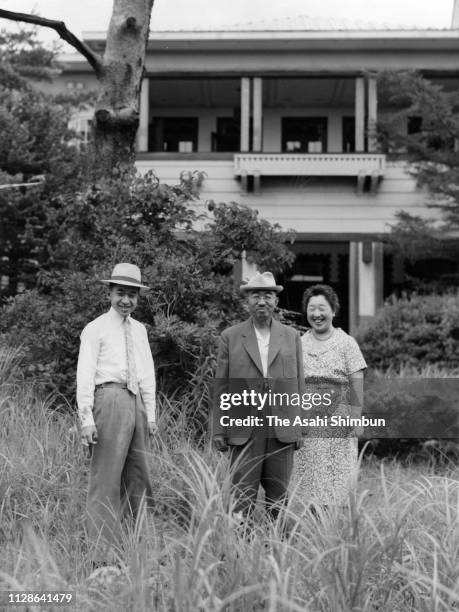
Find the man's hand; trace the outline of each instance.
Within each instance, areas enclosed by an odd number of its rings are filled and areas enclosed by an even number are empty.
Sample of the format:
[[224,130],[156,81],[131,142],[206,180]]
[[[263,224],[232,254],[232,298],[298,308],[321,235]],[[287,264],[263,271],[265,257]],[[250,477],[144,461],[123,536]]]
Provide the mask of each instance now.
[[89,445],[97,443],[98,437],[97,430],[94,424],[84,427],[82,429],[81,439],[83,446],[89,447]]
[[213,444],[216,450],[220,452],[226,452],[228,449],[228,445],[224,436],[218,435],[213,437]]
[[157,432],[157,427],[156,422],[152,421],[149,421],[148,424],[148,432],[151,437],[153,437]]

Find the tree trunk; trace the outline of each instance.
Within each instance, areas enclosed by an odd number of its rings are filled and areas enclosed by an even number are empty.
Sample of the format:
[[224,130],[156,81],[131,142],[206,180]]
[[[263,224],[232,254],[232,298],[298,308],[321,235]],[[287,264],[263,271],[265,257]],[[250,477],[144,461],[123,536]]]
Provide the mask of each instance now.
[[113,11],[107,35],[106,47],[103,62],[103,71],[99,78],[100,88],[95,112],[94,129],[95,172],[100,176],[109,176],[114,174],[123,174],[134,169],[136,137],[139,121],[139,111],[140,91],[144,69],[146,50],[148,40],[150,17],[154,0],[114,0]]
[[53,29],[68,43],[84,56],[94,70],[100,85],[93,125],[94,142],[91,168],[95,178],[111,177],[132,172],[134,168],[136,137],[139,121],[139,108],[141,84],[144,71],[146,49],[148,41],[150,18],[154,0],[113,0],[113,9],[108,31],[105,51],[103,59],[67,29],[64,22],[48,19],[34,15],[0,9],[0,18],[29,23]]

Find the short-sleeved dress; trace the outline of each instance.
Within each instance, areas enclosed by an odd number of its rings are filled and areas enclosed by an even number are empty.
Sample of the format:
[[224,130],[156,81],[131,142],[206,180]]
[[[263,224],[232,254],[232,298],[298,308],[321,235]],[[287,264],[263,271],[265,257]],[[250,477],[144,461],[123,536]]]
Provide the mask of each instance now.
[[[305,437],[303,448],[296,452],[292,483],[304,504],[339,505],[346,503],[350,486],[355,475],[358,456],[358,442],[356,437],[328,437],[332,435],[330,428],[327,437]],[[367,367],[366,363],[355,339],[339,328],[335,328],[331,336],[319,346],[313,342],[311,329],[302,336],[303,362],[306,388],[314,392],[320,387],[324,389],[336,388],[340,390],[341,398],[334,406],[349,397],[349,375]],[[333,405],[330,410],[324,410],[328,415],[328,423],[334,411]],[[324,431],[311,429],[309,435],[314,436],[314,431],[320,432],[318,436]],[[303,412],[302,416],[309,416],[307,412]]]

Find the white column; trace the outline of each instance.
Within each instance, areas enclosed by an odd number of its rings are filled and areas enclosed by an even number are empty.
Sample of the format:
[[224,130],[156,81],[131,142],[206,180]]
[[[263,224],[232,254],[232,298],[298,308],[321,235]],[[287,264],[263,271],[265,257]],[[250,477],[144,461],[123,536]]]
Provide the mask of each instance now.
[[235,284],[240,284],[248,280],[255,275],[258,269],[257,264],[247,261],[246,256],[246,251],[244,250],[241,255],[240,259],[235,262],[233,271]]
[[355,82],[355,152],[364,152],[364,141],[365,119],[365,98],[364,77],[356,77]]
[[454,29],[459,29],[459,0],[454,0],[453,12],[452,17],[451,28]]
[[359,250],[357,242],[350,242],[349,245],[349,331],[352,336],[358,327],[359,291],[359,285],[358,262]]
[[149,78],[143,78],[141,86],[139,112],[139,126],[137,134],[137,150],[140,152],[148,151],[149,142],[148,141],[149,119]]
[[253,139],[252,150],[256,152],[261,152],[262,148],[262,78],[256,76],[253,80]]
[[370,76],[368,80],[368,116],[367,120],[368,146],[368,152],[373,152],[377,150],[376,126],[377,122],[377,84],[375,76]]
[[358,272],[359,280],[358,313],[359,323],[375,316],[378,309],[382,305],[383,291],[383,245],[379,242],[360,242],[358,246]]
[[240,146],[241,152],[249,152],[250,136],[249,132],[250,124],[250,78],[246,77],[241,77],[241,123]]

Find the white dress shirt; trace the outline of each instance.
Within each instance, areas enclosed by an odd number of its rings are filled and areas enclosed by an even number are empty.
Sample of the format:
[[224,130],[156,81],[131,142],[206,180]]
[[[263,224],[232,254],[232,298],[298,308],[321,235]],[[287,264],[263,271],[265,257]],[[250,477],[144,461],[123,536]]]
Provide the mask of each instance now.
[[263,336],[257,329],[254,324],[254,328],[258,345],[262,365],[263,375],[266,379],[268,374],[268,360],[270,337],[270,330],[267,336]]
[[[127,383],[127,359],[126,342],[123,324],[123,317],[112,307],[108,312],[100,316],[88,324],[81,333],[81,340],[77,371],[77,396],[78,412],[82,427],[94,424],[93,414],[94,394],[95,386],[107,382]],[[139,389],[147,414],[148,422],[155,422],[156,404],[156,387],[154,365],[146,329],[140,322],[130,318],[134,348],[134,353]]]

